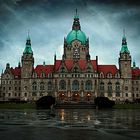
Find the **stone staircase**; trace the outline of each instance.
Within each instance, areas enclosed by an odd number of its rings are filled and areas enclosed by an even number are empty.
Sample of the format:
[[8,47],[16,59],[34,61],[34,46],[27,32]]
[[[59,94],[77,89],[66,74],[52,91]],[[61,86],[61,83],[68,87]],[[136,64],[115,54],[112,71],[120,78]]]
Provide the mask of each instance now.
[[57,103],[55,106],[56,109],[95,109],[96,107],[94,103]]

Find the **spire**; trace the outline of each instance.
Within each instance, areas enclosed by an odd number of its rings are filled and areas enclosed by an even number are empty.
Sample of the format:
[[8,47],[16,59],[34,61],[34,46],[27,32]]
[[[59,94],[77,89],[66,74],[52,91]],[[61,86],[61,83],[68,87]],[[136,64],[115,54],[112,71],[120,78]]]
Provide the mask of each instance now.
[[81,28],[79,20],[79,16],[77,10],[77,8],[75,12],[74,19],[72,29],[73,30],[81,30]]
[[134,59],[133,62],[133,68],[136,68],[136,63]]
[[122,42],[122,47],[120,53],[130,53],[128,49],[127,44],[125,32],[125,29],[123,29],[123,33]]
[[46,65],[44,60],[43,62],[43,66],[45,66]]
[[54,63],[56,60],[56,52],[54,55]]
[[21,64],[19,60],[18,67],[19,69],[21,66]]
[[33,54],[33,52],[31,46],[31,40],[29,35],[29,31],[28,29],[28,33],[26,41],[26,45],[25,49],[23,53],[26,54]]

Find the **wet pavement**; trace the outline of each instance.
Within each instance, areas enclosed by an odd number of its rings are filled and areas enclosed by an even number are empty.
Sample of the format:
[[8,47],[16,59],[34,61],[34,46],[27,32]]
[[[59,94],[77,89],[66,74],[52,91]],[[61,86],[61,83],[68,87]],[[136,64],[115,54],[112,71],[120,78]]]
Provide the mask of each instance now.
[[140,109],[134,110],[106,110],[84,109],[72,109],[74,110],[68,109],[62,109],[60,110],[55,110],[55,114],[53,114],[48,110],[0,110],[0,140],[96,140],[94,139],[103,140],[109,139],[118,140],[116,139],[123,140],[133,140],[140,139]]

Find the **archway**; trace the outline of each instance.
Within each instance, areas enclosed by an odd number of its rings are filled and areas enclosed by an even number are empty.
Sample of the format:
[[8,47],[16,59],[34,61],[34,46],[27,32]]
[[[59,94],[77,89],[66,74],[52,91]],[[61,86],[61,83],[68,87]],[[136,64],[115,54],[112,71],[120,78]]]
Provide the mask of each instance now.
[[74,94],[73,92],[72,99],[74,101],[79,101],[80,99],[80,94],[76,92]]
[[86,99],[87,101],[91,101],[92,97],[92,94],[91,93],[87,93],[86,95]]

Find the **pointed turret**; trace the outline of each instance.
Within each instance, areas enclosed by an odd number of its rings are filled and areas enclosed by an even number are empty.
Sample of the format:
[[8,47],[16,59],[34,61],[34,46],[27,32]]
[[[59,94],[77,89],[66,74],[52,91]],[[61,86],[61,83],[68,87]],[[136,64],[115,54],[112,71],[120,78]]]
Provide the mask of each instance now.
[[19,60],[18,67],[19,69],[21,66],[21,64]]
[[76,10],[73,23],[72,30],[81,30],[81,28],[79,18],[77,11],[77,8]]
[[136,63],[134,59],[133,62],[133,69],[136,68]]
[[26,46],[24,50],[23,54],[33,54],[33,52],[31,46],[31,40],[29,35],[29,31],[28,34],[26,41]]
[[128,50],[126,37],[125,34],[125,30],[123,30],[123,34],[122,43],[122,47],[120,53],[130,53],[130,51]]

